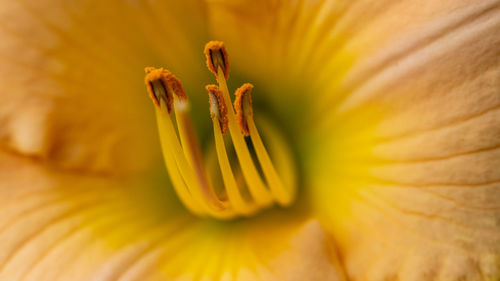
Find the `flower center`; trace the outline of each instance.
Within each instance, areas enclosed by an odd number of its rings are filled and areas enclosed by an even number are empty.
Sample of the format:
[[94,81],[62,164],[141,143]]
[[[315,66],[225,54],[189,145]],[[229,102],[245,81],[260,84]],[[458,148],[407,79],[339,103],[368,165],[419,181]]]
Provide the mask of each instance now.
[[[226,81],[229,75],[229,64],[227,52],[222,42],[210,41],[205,48],[208,69],[215,74],[218,85],[206,85],[209,97],[210,111],[214,131],[215,147],[219,169],[222,176],[221,187],[215,185],[206,169],[197,137],[190,118],[188,98],[179,80],[170,72],[162,68],[146,68],[145,80],[148,92],[155,105],[158,128],[165,164],[175,190],[181,201],[191,212],[200,216],[209,216],[222,219],[227,219],[243,216],[250,216],[276,203],[282,206],[288,206],[294,201],[296,190],[290,156],[286,144],[277,132],[265,125],[264,132],[268,138],[273,158],[286,165],[275,166],[262,140],[254,119],[251,98],[252,85],[247,83],[235,91],[236,97],[233,108]],[[238,162],[233,164],[229,159],[223,135],[228,131]],[[173,109],[175,113],[176,127],[169,116]],[[235,177],[234,168],[242,174],[241,180]],[[249,149],[245,137],[248,137],[253,149]],[[258,162],[258,166],[253,162]]]

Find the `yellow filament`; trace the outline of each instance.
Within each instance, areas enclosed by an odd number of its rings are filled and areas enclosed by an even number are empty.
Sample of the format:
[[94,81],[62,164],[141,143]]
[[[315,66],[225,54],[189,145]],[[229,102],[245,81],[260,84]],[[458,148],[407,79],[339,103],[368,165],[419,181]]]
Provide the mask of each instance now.
[[[171,152],[173,152],[174,158],[180,171],[180,173],[184,179],[186,183],[190,193],[193,197],[195,201],[206,207],[204,203],[204,199],[202,197],[197,178],[194,174],[192,167],[187,164],[185,157],[182,153],[175,131],[174,127],[171,121],[167,106],[164,101],[161,101],[160,106],[160,110],[164,112],[164,114],[160,115],[161,119],[161,127],[159,127],[159,131],[164,134],[165,138],[169,144],[169,148],[171,148]],[[155,87],[155,90],[159,95],[168,96],[163,87]],[[162,108],[162,104],[165,105]]]
[[204,211],[212,216],[219,218],[229,218],[234,217],[235,213],[228,208],[226,209],[221,209],[209,203],[202,193],[201,187],[193,170],[189,165],[184,155],[180,144],[176,134],[175,133],[175,129],[169,116],[167,114],[167,118],[163,118],[163,126],[161,129],[165,135],[168,144],[170,144],[171,151],[173,155],[179,170],[185,182],[194,202],[203,208]]
[[[287,141],[279,134],[277,129],[268,122],[263,119],[261,119],[259,123],[260,128],[269,141],[267,145],[270,151],[272,151],[272,158],[275,166],[279,168],[280,176],[284,185],[290,187],[288,192],[292,192],[291,193],[290,197],[295,198],[297,180],[296,175],[296,170],[294,164],[294,159],[291,157],[292,153],[289,149],[287,145]],[[258,117],[255,118],[259,119]]]
[[194,172],[188,164],[183,153],[182,149],[176,136],[174,127],[170,118],[164,118],[163,123],[164,127],[162,129],[171,147],[171,150],[180,172],[186,183],[190,193],[193,199],[200,205],[206,207],[197,179]]
[[251,116],[247,116],[246,119],[248,126],[252,142],[261,166],[265,176],[268,184],[274,197],[282,206],[286,206],[290,205],[293,201],[293,197],[294,193],[291,186],[286,190],[280,178],[277,173],[275,168],[263,144],[260,136],[253,119]]
[[221,201],[217,196],[208,179],[205,171],[198,142],[188,113],[186,101],[180,101],[176,99],[174,102],[174,107],[176,116],[177,126],[181,140],[182,148],[191,168],[195,170],[196,175],[204,196],[207,198],[220,209],[225,209],[229,206],[227,201],[225,202]]
[[170,142],[169,138],[165,133],[164,127],[165,123],[165,118],[170,118],[167,114],[167,109],[164,101],[161,101],[160,104],[161,109],[156,109],[157,124],[159,133],[163,156],[164,160],[175,190],[179,197],[182,203],[193,213],[201,216],[204,212],[199,205],[195,203],[190,194],[187,187],[184,182],[179,172],[178,167],[172,154],[170,150],[173,147]]
[[216,79],[223,94],[225,106],[228,108],[228,125],[235,150],[238,157],[243,174],[249,188],[249,190],[257,203],[262,206],[266,206],[272,203],[272,198],[270,195],[269,191],[264,184],[252,160],[243,136],[237,123],[234,111],[223,71],[221,67],[218,67]]
[[241,193],[237,183],[234,177],[227,155],[222,134],[221,129],[219,122],[216,118],[213,118],[213,124],[215,141],[218,160],[222,175],[223,180],[227,193],[229,200],[236,212],[246,215],[250,215],[257,211],[257,206],[253,203],[246,202]]

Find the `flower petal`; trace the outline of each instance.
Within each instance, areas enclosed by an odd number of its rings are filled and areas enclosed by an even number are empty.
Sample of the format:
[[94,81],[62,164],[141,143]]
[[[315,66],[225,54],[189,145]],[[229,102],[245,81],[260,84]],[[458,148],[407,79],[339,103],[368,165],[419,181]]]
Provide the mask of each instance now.
[[[198,1],[121,1],[115,0],[102,2],[86,1],[22,1],[4,1],[0,2],[0,85],[2,89],[0,111],[0,141],[3,146],[19,153],[42,159],[61,167],[77,170],[111,173],[123,170],[144,169],[158,154],[153,115],[143,85],[143,68],[149,65],[168,66],[186,80],[197,79],[202,69],[193,72],[195,62],[202,66],[202,58],[198,59],[199,50],[203,45],[203,24],[205,20],[203,4]],[[190,13],[178,13],[188,9]]]
[[[0,230],[0,280],[52,280],[119,280],[123,281],[142,280],[212,280],[304,280],[310,278],[317,280],[343,280],[338,263],[330,251],[331,243],[317,222],[308,220],[303,215],[294,217],[272,214],[255,220],[226,223],[193,217],[181,208],[171,190],[158,183],[166,182],[165,178],[148,182],[131,178],[91,177],[59,172],[49,167],[40,166],[36,162],[0,152]],[[276,227],[276,221],[280,221],[280,227]]]
[[313,193],[339,243],[349,277],[353,280],[492,280],[500,278],[500,173],[498,169],[500,156],[500,125],[499,121],[500,89],[500,33],[500,1],[469,2],[465,1],[434,2],[425,4],[402,1],[389,6],[361,30],[349,42],[347,47],[359,53],[339,85],[335,86],[329,102],[319,106],[331,117],[318,127],[319,137],[326,140],[320,147],[311,171],[318,176]]
[[[314,116],[300,127],[292,117],[284,121],[293,123],[301,136],[313,136],[307,141],[301,140],[305,153],[305,180],[311,188],[313,202],[338,241],[350,280],[495,280],[500,278],[500,184],[499,160],[500,130],[498,111],[500,103],[500,3],[496,0],[478,2],[465,0],[435,1],[255,1],[250,5],[245,1],[210,0],[212,31],[236,50],[237,61],[242,61],[244,75],[256,75],[275,97],[277,107],[292,108],[290,116]],[[301,109],[316,101],[306,113],[300,113],[292,105],[295,94],[302,97],[298,99]],[[318,151],[310,155],[311,146]],[[286,107],[283,97],[286,93]]]

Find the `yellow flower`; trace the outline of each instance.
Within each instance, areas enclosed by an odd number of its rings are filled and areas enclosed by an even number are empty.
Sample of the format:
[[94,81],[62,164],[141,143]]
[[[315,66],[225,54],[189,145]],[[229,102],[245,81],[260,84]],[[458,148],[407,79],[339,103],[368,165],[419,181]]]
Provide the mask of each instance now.
[[[399,1],[373,1],[157,0],[62,1],[6,0],[0,3],[0,237],[0,280],[123,280],[500,280],[500,11],[499,0]],[[298,190],[291,207],[269,207],[243,218],[228,220],[199,216],[186,209],[177,197],[164,166],[153,108],[144,91],[144,66],[165,66],[180,79],[189,98],[192,120],[207,158],[215,152],[206,85],[214,82],[214,77],[204,66],[203,45],[213,39],[225,41],[232,67],[228,87],[231,93],[246,81],[255,84],[252,95],[256,123],[277,170],[281,171],[279,154],[290,157]],[[291,152],[275,152],[285,145]]]

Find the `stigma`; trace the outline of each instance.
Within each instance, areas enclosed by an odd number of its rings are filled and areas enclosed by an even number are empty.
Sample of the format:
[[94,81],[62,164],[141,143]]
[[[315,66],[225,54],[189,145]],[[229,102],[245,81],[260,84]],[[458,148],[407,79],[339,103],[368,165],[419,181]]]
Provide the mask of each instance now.
[[[169,71],[162,68],[146,68],[145,84],[150,97],[156,109],[157,124],[164,161],[174,188],[180,200],[188,210],[197,215],[225,219],[230,219],[243,216],[250,216],[275,204],[285,207],[293,203],[296,192],[296,187],[289,169],[277,170],[263,142],[254,120],[251,96],[253,85],[248,82],[236,90],[234,106],[233,105],[226,82],[229,76],[229,65],[228,54],[222,41],[212,41],[207,43],[204,50],[208,69],[215,75],[218,85],[207,85],[210,116],[212,120],[216,159],[222,180],[218,182],[213,181],[214,168],[204,163],[204,157],[190,117],[189,101],[180,81]],[[230,161],[223,136],[228,132],[237,160]],[[277,149],[279,158],[286,159],[282,149]],[[283,144],[276,141],[271,135],[271,140],[275,142],[273,147],[279,147]],[[176,127],[171,115],[174,111]],[[250,140],[253,149],[249,149]]]

